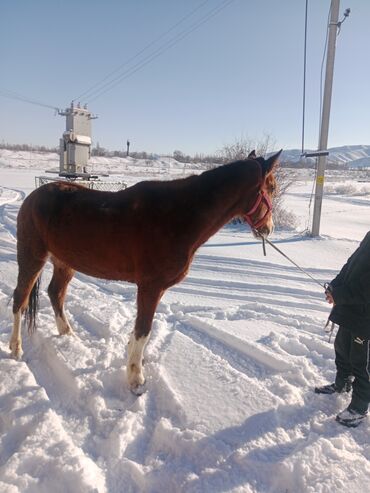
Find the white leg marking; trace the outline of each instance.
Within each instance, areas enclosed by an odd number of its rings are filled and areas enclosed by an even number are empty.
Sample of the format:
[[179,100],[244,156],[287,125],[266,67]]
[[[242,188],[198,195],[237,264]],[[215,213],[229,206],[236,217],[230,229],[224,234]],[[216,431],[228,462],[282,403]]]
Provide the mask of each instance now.
[[11,336],[9,345],[11,352],[12,357],[16,359],[20,359],[23,353],[22,347],[21,330],[21,321],[22,317],[21,310],[20,310],[14,314],[13,328]]
[[145,336],[138,339],[135,338],[134,333],[132,333],[128,344],[128,353],[127,374],[128,382],[131,390],[134,390],[141,386],[145,383],[145,380],[142,369],[142,364],[144,349],[146,345],[149,338],[149,335],[145,337]]
[[58,315],[54,318],[56,318],[56,323],[58,331],[60,335],[72,335],[73,331],[69,323],[63,309],[62,316]]

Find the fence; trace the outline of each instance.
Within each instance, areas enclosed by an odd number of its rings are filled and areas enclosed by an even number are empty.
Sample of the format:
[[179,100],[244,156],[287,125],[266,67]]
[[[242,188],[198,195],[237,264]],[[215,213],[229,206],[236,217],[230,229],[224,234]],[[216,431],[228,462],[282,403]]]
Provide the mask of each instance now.
[[60,177],[56,177],[36,176],[35,181],[36,188],[37,188],[45,184],[50,183],[57,181],[62,181],[68,183],[76,183],[88,188],[103,191],[110,191],[115,192],[127,188],[127,183],[123,181],[108,181],[97,179],[92,179],[88,180],[84,179],[67,179]]

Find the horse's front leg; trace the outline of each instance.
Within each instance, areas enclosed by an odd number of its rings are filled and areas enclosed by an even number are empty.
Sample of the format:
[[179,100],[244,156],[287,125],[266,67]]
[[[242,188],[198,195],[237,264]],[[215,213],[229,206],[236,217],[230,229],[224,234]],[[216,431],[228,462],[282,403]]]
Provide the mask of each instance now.
[[155,311],[159,301],[164,291],[158,288],[138,286],[137,303],[137,314],[134,331],[131,335],[128,345],[127,377],[129,386],[132,392],[138,395],[143,394],[145,380],[142,367],[144,349],[149,339],[150,332]]

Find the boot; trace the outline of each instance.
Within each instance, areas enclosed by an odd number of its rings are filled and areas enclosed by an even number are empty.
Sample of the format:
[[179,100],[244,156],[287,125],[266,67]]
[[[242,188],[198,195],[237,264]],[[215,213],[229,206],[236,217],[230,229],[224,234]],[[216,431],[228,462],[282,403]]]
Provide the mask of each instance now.
[[352,388],[352,383],[350,380],[346,380],[343,387],[339,387],[334,383],[318,387],[315,387],[314,392],[320,394],[330,394],[339,393],[350,392]]
[[358,426],[367,415],[367,410],[365,413],[361,413],[358,411],[350,407],[348,407],[337,415],[336,417],[336,421],[345,426],[348,427],[354,428]]

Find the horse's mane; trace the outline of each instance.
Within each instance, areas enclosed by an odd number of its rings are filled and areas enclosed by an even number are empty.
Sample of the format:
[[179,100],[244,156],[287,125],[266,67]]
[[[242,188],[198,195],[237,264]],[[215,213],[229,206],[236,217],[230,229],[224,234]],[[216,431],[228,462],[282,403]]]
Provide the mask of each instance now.
[[198,181],[207,182],[211,185],[215,182],[219,182],[230,177],[234,180],[243,179],[247,173],[254,173],[262,168],[258,160],[250,159],[245,160],[239,160],[218,166],[214,168],[204,171],[199,174],[192,174],[186,177],[167,180],[145,180],[135,184],[122,192],[136,192],[142,188],[155,188],[180,189],[185,186],[194,184]]

